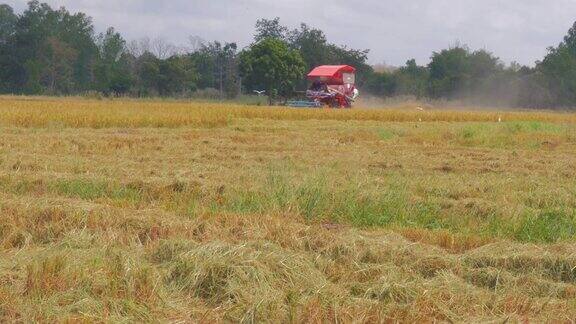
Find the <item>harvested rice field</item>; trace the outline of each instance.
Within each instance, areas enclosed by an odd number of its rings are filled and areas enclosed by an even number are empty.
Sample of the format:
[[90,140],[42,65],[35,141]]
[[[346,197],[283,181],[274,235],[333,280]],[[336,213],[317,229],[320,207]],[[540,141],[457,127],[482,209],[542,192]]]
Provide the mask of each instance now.
[[307,110],[187,102],[0,97],[0,321],[5,322],[302,322],[315,323],[448,322],[576,322],[576,113],[435,110],[421,111],[409,106],[391,109]]

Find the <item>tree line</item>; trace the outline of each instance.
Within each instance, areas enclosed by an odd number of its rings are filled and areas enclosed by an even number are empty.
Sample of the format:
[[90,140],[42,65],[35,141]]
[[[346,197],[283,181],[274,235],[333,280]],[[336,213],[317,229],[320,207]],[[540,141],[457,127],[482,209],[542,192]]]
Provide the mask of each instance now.
[[368,81],[367,88],[372,93],[383,97],[398,96],[408,96],[418,98],[457,100],[473,104],[525,107],[575,107],[576,102],[571,95],[576,89],[564,82],[571,80],[568,70],[550,70],[554,65],[563,64],[568,69],[576,69],[576,64],[570,63],[574,58],[569,59],[557,57],[553,48],[544,61],[536,63],[536,67],[528,67],[513,63],[507,66],[491,53],[485,50],[472,51],[465,46],[458,45],[438,52],[434,52],[428,65],[419,67],[413,59],[408,61],[404,67],[373,73]]
[[532,68],[514,63],[506,66],[498,57],[486,50],[473,51],[461,44],[433,53],[429,64],[422,66],[412,59],[404,66],[376,71],[367,62],[369,50],[358,50],[330,43],[323,31],[304,24],[293,30],[282,25],[279,19],[260,19],[256,23],[253,43],[242,50],[235,43],[205,42],[191,36],[188,46],[178,47],[160,39],[144,39],[128,42],[113,27],[97,35],[90,17],[83,13],[70,13],[64,8],[54,9],[36,0],[29,2],[25,10],[18,14],[8,5],[0,5],[0,93],[59,95],[69,95],[96,92],[104,95],[145,97],[160,96],[234,98],[243,93],[251,93],[255,90],[264,91],[271,97],[290,97],[296,89],[303,90],[306,86],[305,73],[316,66],[326,64],[346,64],[355,66],[358,70],[357,84],[359,88],[373,95],[382,97],[409,96],[424,99],[466,100],[474,103],[532,107],[576,107],[576,22],[559,46],[549,48],[546,56]]
[[[0,5],[0,93],[60,95],[80,94],[93,91],[107,95],[180,97],[204,95],[219,98],[233,98],[244,92],[263,90],[278,96],[287,96],[298,86],[305,86],[303,77],[307,69],[317,64],[343,63],[357,65],[370,73],[370,68],[366,63],[367,51],[358,51],[329,44],[323,32],[303,24],[300,29],[291,31],[280,25],[279,19],[257,21],[253,45],[241,51],[235,43],[205,42],[191,36],[189,46],[179,48],[160,39],[144,39],[128,42],[113,27],[97,35],[91,19],[84,13],[70,13],[65,8],[53,9],[47,4],[35,0],[29,2],[26,10],[17,15],[9,5]],[[320,56],[313,56],[319,45],[325,53]]]

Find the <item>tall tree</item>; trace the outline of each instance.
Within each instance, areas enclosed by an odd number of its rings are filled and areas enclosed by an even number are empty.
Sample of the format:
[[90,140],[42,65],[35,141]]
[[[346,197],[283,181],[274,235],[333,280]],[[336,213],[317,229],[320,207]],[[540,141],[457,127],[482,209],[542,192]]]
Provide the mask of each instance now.
[[196,65],[198,71],[200,75],[199,82],[199,87],[208,87],[218,89],[221,97],[233,98],[238,95],[239,91],[238,65],[237,54],[237,47],[236,43],[225,43],[224,45],[219,42],[213,42],[206,44],[202,44],[199,50],[192,54],[191,56]]
[[333,64],[340,65],[342,64],[354,66],[357,70],[356,75],[356,84],[361,87],[373,72],[373,68],[367,63],[369,50],[363,50],[351,49],[345,46],[338,46],[331,44],[329,45],[330,53],[330,57],[325,64]]
[[429,73],[427,68],[422,66],[418,66],[415,59],[411,59],[406,62],[406,65],[400,68],[395,72],[396,76],[397,88],[396,90],[398,95],[408,95],[418,97],[418,98],[425,97],[427,93],[427,88],[429,77]]
[[11,7],[6,4],[0,4],[0,46],[1,46],[7,43],[9,38],[14,35],[16,25],[18,18]]
[[[96,54],[96,50],[93,40],[93,27],[90,18],[81,13],[72,15],[64,9],[54,10],[47,4],[36,1],[30,1],[27,8],[19,18],[16,24],[13,40],[15,62],[13,74],[16,87],[31,93],[39,93],[43,91],[64,92],[77,91],[90,85],[91,79],[92,64]],[[62,60],[68,60],[65,64],[71,67],[64,69],[54,68],[62,63]],[[57,52],[65,54],[65,58],[58,56]],[[52,74],[61,72],[65,73],[57,76]]]
[[396,76],[392,73],[384,71],[385,72],[377,72],[370,75],[365,85],[367,90],[372,94],[378,96],[382,96],[387,97],[396,95],[398,90],[398,81]]
[[328,43],[324,32],[318,29],[312,28],[305,24],[301,24],[300,29],[293,30],[289,35],[289,44],[295,49],[299,51],[306,65],[306,69],[309,70],[317,66],[327,64],[332,59],[331,54],[331,49]]
[[14,88],[11,79],[16,72],[14,68],[15,61],[13,44],[11,42],[12,39],[16,30],[16,25],[18,18],[10,6],[3,4],[0,7],[0,92],[14,91]]
[[138,81],[138,91],[137,91],[140,96],[145,96],[158,95],[157,82],[158,84],[158,76],[160,72],[160,60],[150,52],[145,52],[137,59],[136,66],[136,73]]
[[46,45],[43,52],[39,54],[38,58],[42,63],[42,67],[39,74],[39,79],[43,86],[45,93],[53,95],[56,94],[72,94],[76,88],[74,76],[74,65],[79,53],[67,43],[56,37],[49,37],[46,41]]
[[76,52],[76,56],[75,60],[72,64],[73,74],[76,91],[83,91],[92,88],[94,79],[93,72],[93,66],[97,59],[98,55],[98,51],[94,39],[94,27],[91,18],[83,13],[79,13],[71,14],[65,10],[60,10],[62,16],[60,24],[60,29],[57,36],[62,41],[68,44]]
[[430,95],[435,98],[439,98],[444,97],[453,98],[463,87],[468,68],[467,60],[468,56],[468,49],[461,46],[457,46],[452,48],[433,53],[431,61],[428,66],[430,73]]
[[538,62],[537,71],[543,75],[542,81],[545,82],[545,87],[549,89],[553,97],[553,103],[562,106],[571,106],[576,105],[576,23],[574,23],[561,43],[556,48],[549,48],[547,55],[542,62]]
[[271,104],[273,97],[277,94],[284,96],[291,95],[298,80],[300,80],[305,72],[305,65],[298,51],[290,49],[286,43],[281,40],[273,38],[268,38],[254,44],[240,53],[240,69],[241,73],[244,78],[246,87],[250,90],[266,90]]
[[[319,29],[313,28],[304,23],[300,25],[299,29],[290,30],[281,24],[279,18],[270,20],[264,19],[257,20],[255,41],[258,42],[264,39],[271,38],[277,39],[286,42],[290,48],[299,52],[305,64],[305,69],[308,71],[317,66],[322,65],[338,65],[345,64],[354,66],[357,70],[357,84],[362,86],[373,70],[367,63],[368,50],[358,50],[332,44],[328,42],[324,32]],[[306,81],[302,75],[299,85],[305,85]]]
[[187,57],[175,55],[165,60],[160,61],[159,68],[159,72],[157,80],[157,88],[160,95],[165,96],[184,95],[196,89],[195,83],[197,78],[193,64]]
[[126,48],[126,43],[122,36],[113,29],[115,28],[109,28],[106,33],[102,33],[97,37],[98,55],[98,61],[95,68],[96,78],[99,90],[105,93],[123,94],[129,91],[133,81],[129,67],[128,58],[128,54]]
[[288,28],[280,24],[280,19],[281,18],[277,17],[273,19],[261,19],[257,20],[256,25],[256,32],[254,36],[255,43],[269,38],[281,39],[279,40],[287,41],[289,31]]

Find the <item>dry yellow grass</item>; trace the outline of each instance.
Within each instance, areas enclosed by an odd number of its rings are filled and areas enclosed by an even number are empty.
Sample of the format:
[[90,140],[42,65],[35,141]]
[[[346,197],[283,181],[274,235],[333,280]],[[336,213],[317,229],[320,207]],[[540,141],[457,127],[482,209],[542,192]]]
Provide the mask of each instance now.
[[3,322],[97,322],[108,321],[165,322],[431,322],[542,321],[569,322],[576,319],[576,115],[567,113],[418,111],[408,107],[390,110],[312,111],[179,102],[61,100],[9,97],[0,99],[0,315]]
[[230,104],[177,102],[120,100],[108,101],[74,100],[55,100],[32,98],[2,97],[0,109],[0,123],[5,126],[32,127],[45,127],[50,126],[99,128],[118,127],[168,127],[199,126],[210,127],[227,125],[231,119],[239,118],[281,120],[325,120],[348,121],[421,122],[494,122],[500,119],[506,121],[533,121],[563,123],[576,123],[576,114],[562,113],[538,112],[465,111],[445,110],[418,111],[413,106],[403,106],[387,109],[360,109],[348,110],[314,109],[266,108],[235,105]]

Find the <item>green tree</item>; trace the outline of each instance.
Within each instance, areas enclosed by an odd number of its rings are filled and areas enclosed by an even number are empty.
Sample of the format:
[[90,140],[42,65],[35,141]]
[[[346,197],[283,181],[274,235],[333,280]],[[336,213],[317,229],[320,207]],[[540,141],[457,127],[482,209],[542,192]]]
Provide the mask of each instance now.
[[75,89],[74,68],[74,64],[78,55],[77,51],[68,44],[56,37],[49,37],[46,41],[46,45],[43,52],[39,54],[38,58],[42,64],[42,69],[40,70],[39,79],[43,87],[45,93],[50,94],[69,94],[73,93]]
[[0,4],[0,47],[8,42],[9,38],[13,36],[18,18],[11,7],[6,4]]
[[[319,29],[313,28],[306,24],[302,23],[298,29],[290,30],[285,26],[281,25],[279,17],[271,20],[263,19],[257,20],[255,40],[257,42],[267,38],[274,38],[286,42],[290,48],[299,52],[305,64],[305,70],[309,71],[315,67],[321,65],[340,65],[344,64],[354,66],[357,70],[357,84],[362,86],[369,76],[373,73],[373,69],[367,63],[368,50],[360,50],[350,49],[344,46],[339,46],[329,43],[323,31]],[[303,86],[307,83],[303,75],[298,85]]]
[[[369,50],[357,50],[335,45],[329,43],[323,31],[318,29],[312,28],[305,24],[301,24],[300,29],[296,29],[290,32],[288,38],[289,46],[300,53],[305,63],[306,71],[310,71],[315,67],[322,65],[349,65],[354,66],[357,70],[357,75],[356,82],[359,86],[363,85],[373,72],[372,67],[366,63]],[[303,77],[299,85],[305,86],[306,81]]]
[[89,87],[92,81],[92,64],[97,53],[93,38],[93,27],[90,18],[81,13],[72,15],[63,8],[55,11],[47,4],[36,1],[30,1],[26,10],[19,16],[11,42],[13,57],[13,64],[12,79],[15,87],[27,92],[36,93],[47,91],[54,93],[68,93]]
[[40,80],[42,74],[43,64],[38,56],[47,51],[46,46],[46,41],[49,35],[49,31],[55,30],[55,15],[52,9],[46,4],[41,5],[38,1],[32,1],[28,3],[28,9],[19,17],[12,41],[14,59],[13,64],[12,78],[15,89],[16,88],[29,93],[39,93],[43,90]]
[[463,87],[468,71],[467,59],[469,54],[468,49],[460,46],[457,46],[452,48],[433,53],[431,61],[428,66],[430,73],[430,95],[435,98],[453,98]]
[[217,72],[216,60],[212,54],[203,46],[200,50],[193,52],[195,53],[190,54],[190,58],[194,64],[196,68],[198,75],[197,85],[199,89],[212,88],[218,88],[217,82],[218,76]]
[[13,45],[11,41],[14,35],[18,18],[10,6],[3,4],[0,7],[0,92],[8,92],[13,90],[13,84],[12,80],[17,70],[14,69],[15,64],[14,49]]
[[196,74],[193,63],[188,57],[175,55],[165,60],[160,60],[156,83],[156,87],[160,96],[180,95],[184,95],[196,89]]
[[113,29],[115,28],[109,28],[106,33],[102,33],[97,37],[98,55],[98,60],[95,69],[96,80],[98,85],[98,89],[107,94],[113,93],[116,94],[122,94],[126,93],[130,90],[133,81],[128,62],[128,55],[126,51],[126,43],[122,36]]
[[277,17],[273,19],[261,19],[257,20],[256,25],[256,32],[254,36],[255,42],[259,42],[268,38],[275,38],[287,42],[289,32],[288,28],[280,24],[280,19],[281,18]]
[[299,51],[306,65],[306,70],[310,70],[317,66],[327,64],[333,59],[333,55],[331,55],[331,49],[328,43],[324,32],[318,29],[312,28],[305,24],[301,24],[300,29],[296,29],[290,32],[289,43],[291,47]]
[[468,69],[464,86],[466,95],[478,97],[490,87],[490,84],[498,84],[500,80],[504,75],[504,66],[500,63],[500,59],[489,52],[485,50],[478,50],[468,55]]
[[274,96],[278,94],[285,97],[291,95],[294,90],[296,84],[303,76],[305,72],[305,65],[298,51],[290,49],[286,43],[281,40],[273,38],[268,38],[253,44],[242,52],[241,51],[239,68],[241,73],[244,78],[246,87],[250,90],[266,90],[271,104]]
[[94,83],[93,66],[98,58],[98,50],[94,36],[94,28],[92,23],[92,19],[83,13],[70,14],[66,11],[62,12],[61,28],[58,33],[57,37],[74,49],[76,56],[75,60],[72,64],[74,82],[75,82],[76,91],[82,91],[92,89]]
[[397,85],[396,94],[403,95],[411,95],[419,98],[427,96],[427,89],[429,77],[429,72],[427,68],[422,66],[418,66],[415,59],[412,59],[407,61],[406,65],[400,68],[395,72]]
[[239,93],[238,60],[236,43],[226,43],[223,45],[219,42],[215,42],[203,45],[200,49],[190,56],[194,62],[199,75],[198,80],[198,86],[202,88],[214,88],[219,90],[222,97],[235,98]]
[[376,72],[371,74],[366,83],[366,89],[373,95],[386,97],[393,96],[397,94],[398,82],[396,77],[393,73],[385,72]]
[[160,72],[160,60],[153,55],[149,52],[144,52],[137,60],[138,91],[140,96],[158,95],[157,84],[158,80],[158,76]]
[[537,73],[542,75],[540,82],[544,83],[544,87],[550,90],[552,97],[552,104],[563,106],[574,106],[576,103],[576,23],[574,23],[561,43],[555,48],[549,48],[547,56],[543,60],[537,64]]
[[195,90],[198,77],[195,68],[194,61],[187,55],[175,55],[169,58],[163,60],[158,58],[149,52],[145,52],[138,60],[138,69],[139,91],[140,95],[158,95],[163,97],[181,95],[186,95]]
[[325,64],[344,65],[349,65],[355,67],[357,71],[356,74],[356,84],[360,87],[362,87],[366,81],[374,71],[372,67],[367,62],[369,50],[363,50],[351,49],[345,46],[338,46],[331,44],[329,45],[330,51],[330,57]]
[[474,96],[483,85],[497,74],[501,73],[505,69],[498,58],[494,56],[489,52],[482,50],[471,52],[467,47],[461,46],[458,46],[439,52],[434,52],[431,62],[428,66],[430,73],[429,94],[436,99],[441,97],[451,99],[462,98]]

